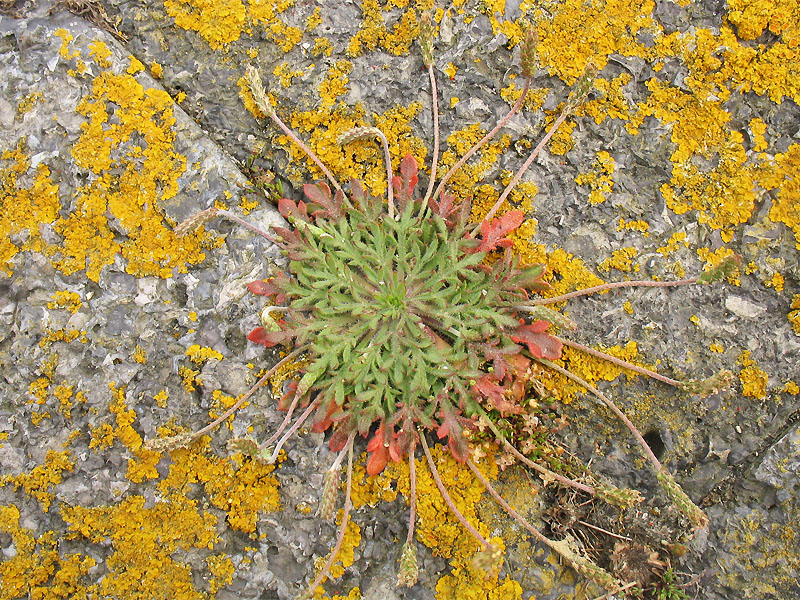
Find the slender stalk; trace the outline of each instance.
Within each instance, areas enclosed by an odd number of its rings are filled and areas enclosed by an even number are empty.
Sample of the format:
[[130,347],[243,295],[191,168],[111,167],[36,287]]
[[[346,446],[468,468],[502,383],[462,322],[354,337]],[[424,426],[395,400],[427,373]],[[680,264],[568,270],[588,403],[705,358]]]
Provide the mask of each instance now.
[[334,563],[341,548],[349,519],[349,516],[352,504],[351,498],[352,480],[353,442],[356,432],[354,431],[349,436],[347,445],[348,451],[348,459],[345,502],[343,510],[342,522],[340,526],[336,542],[323,568],[314,580],[307,590],[306,595],[301,597],[312,598],[314,591],[328,575]]
[[278,245],[278,241],[271,235],[267,232],[239,217],[230,211],[223,209],[216,209],[217,214],[242,226],[273,243]]
[[535,358],[536,361],[541,363],[563,375],[577,383],[601,400],[628,428],[642,449],[646,457],[654,467],[658,474],[663,468],[660,462],[654,454],[638,429],[622,411],[604,394],[594,386],[577,375],[558,365],[549,360],[543,359]]
[[393,180],[394,178],[392,169],[390,152],[387,138],[383,132],[378,128],[374,128],[375,134],[380,138],[384,152],[384,157],[387,175],[387,186],[388,212],[389,218],[394,219],[395,214],[395,210],[393,194]]
[[408,454],[409,468],[410,491],[409,492],[410,496],[409,501],[410,506],[409,515],[409,524],[407,538],[407,543],[409,544],[413,543],[413,536],[415,524],[416,512],[416,475],[415,460],[414,456],[415,452],[415,442],[412,441]]
[[[490,221],[497,211],[532,163],[547,143],[549,141],[569,115],[571,111],[565,108],[561,113],[543,138],[536,147],[531,154],[506,187],[499,198],[484,218],[484,221]],[[479,229],[480,224],[475,229]]]
[[577,522],[587,527],[595,530],[615,538],[624,540],[628,541],[632,541],[632,538],[625,536],[620,535],[612,532],[579,519]]
[[542,466],[525,456],[510,443],[500,431],[496,425],[482,408],[478,407],[479,412],[483,419],[495,436],[496,441],[503,444],[504,448],[511,453],[526,465],[540,473],[561,483],[566,486],[580,490],[594,496],[596,492],[595,488],[589,486],[570,479],[552,471]]
[[420,431],[420,438],[424,453],[429,466],[430,471],[439,490],[449,509],[466,530],[488,551],[492,551],[493,547],[467,520],[455,505],[441,480],[423,433]]
[[499,121],[495,127],[476,144],[468,150],[466,154],[449,169],[438,185],[433,195],[434,198],[438,198],[447,183],[453,175],[465,162],[498,133],[521,107],[524,101],[530,86],[530,77],[526,77],[521,96],[506,115]]
[[512,445],[508,441],[504,440],[504,448],[512,453],[512,454],[526,465],[549,478],[553,479],[564,485],[580,490],[594,496],[596,492],[595,488],[568,478],[550,470],[529,459],[520,452]]
[[490,483],[473,462],[469,458],[466,463],[476,477],[499,505],[514,519],[540,541],[552,548],[552,541],[536,529],[505,500]]
[[294,395],[291,403],[286,412],[286,414],[281,424],[272,436],[260,445],[261,449],[271,446],[279,437],[288,425],[291,419],[291,417],[300,399],[299,388]]
[[274,463],[277,459],[278,454],[282,447],[286,442],[302,425],[307,419],[311,413],[317,406],[317,402],[311,402],[307,408],[278,442],[275,448],[269,461],[270,464]]
[[216,428],[219,424],[223,422],[231,415],[247,400],[281,367],[296,357],[305,350],[305,347],[301,347],[290,353],[277,363],[264,375],[232,406],[222,415],[211,423],[194,433],[191,438],[193,440]]
[[696,284],[698,282],[697,278],[693,278],[674,281],[651,281],[647,280],[625,281],[606,283],[575,291],[554,297],[548,298],[538,298],[531,301],[529,305],[521,305],[512,307],[518,310],[524,310],[529,309],[533,306],[551,304],[571,299],[577,297],[588,295],[613,289],[628,287],[673,287]]
[[434,135],[434,143],[433,141],[431,172],[428,186],[420,211],[420,215],[423,215],[425,210],[432,195],[437,173],[440,138],[439,124],[437,87],[433,65],[429,64],[427,67],[431,85],[432,101],[432,112]]
[[605,360],[623,368],[676,387],[683,388],[682,382],[665,376],[646,368],[638,366],[614,356],[579,343],[550,334],[551,335],[565,345],[572,347],[596,357]]
[[275,111],[269,102],[260,77],[257,70],[251,65],[247,65],[246,76],[254,100],[259,109],[270,117],[275,124],[289,137],[291,141],[305,153],[325,175],[336,190],[344,192],[336,179],[330,171],[310,148],[278,117]]

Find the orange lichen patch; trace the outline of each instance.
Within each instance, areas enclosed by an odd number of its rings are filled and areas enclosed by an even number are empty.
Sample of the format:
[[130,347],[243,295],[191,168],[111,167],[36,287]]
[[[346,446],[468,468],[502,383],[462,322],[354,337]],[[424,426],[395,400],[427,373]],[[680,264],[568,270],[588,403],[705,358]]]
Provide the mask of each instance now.
[[202,382],[199,376],[201,371],[197,369],[192,369],[183,365],[178,368],[178,374],[181,378],[184,389],[188,393],[193,392],[198,386],[202,386]]
[[[359,31],[350,39],[347,49],[347,54],[352,57],[360,56],[365,51],[370,51],[380,47],[390,53],[397,55],[407,54],[417,35],[419,24],[417,14],[432,8],[433,4],[432,0],[414,0],[414,7],[407,9],[408,1],[400,3],[391,0],[387,0],[382,6],[379,0],[365,0],[361,3],[362,21]],[[405,9],[389,31],[383,15],[383,11],[389,11],[394,5]]]
[[54,299],[46,305],[51,309],[66,309],[70,311],[70,313],[75,314],[82,305],[80,297],[76,292],[66,291],[55,291],[50,298]]
[[287,88],[290,87],[294,78],[302,77],[306,72],[302,69],[292,69],[287,62],[281,62],[273,70],[273,76],[279,79],[282,86]]
[[319,93],[321,100],[321,105],[322,109],[331,107],[335,105],[338,98],[348,92],[347,84],[353,67],[352,63],[346,60],[340,60],[333,64],[328,71],[325,80],[319,85]]
[[164,4],[167,14],[175,19],[175,24],[184,29],[198,32],[206,41],[212,49],[217,50],[240,38],[246,15],[245,7],[241,0],[164,0]]
[[280,507],[277,480],[270,474],[275,470],[275,465],[267,465],[235,455],[231,458],[221,458],[213,455],[208,451],[210,439],[206,435],[188,448],[171,452],[173,462],[170,466],[169,474],[157,484],[162,497],[177,497],[188,492],[193,484],[202,484],[213,506],[226,511],[228,524],[234,529],[253,534],[261,511],[277,511]]
[[586,185],[590,187],[589,202],[592,204],[599,204],[604,202],[613,191],[613,175],[615,168],[615,162],[611,156],[607,151],[601,151],[597,153],[596,159],[589,172],[580,174],[575,178],[575,182],[579,185]]
[[75,553],[69,553],[62,556],[59,550],[59,538],[52,530],[39,535],[32,531],[21,526],[19,509],[12,505],[0,506],[0,532],[10,536],[12,545],[16,553],[0,562],[0,600],[12,600],[20,598],[34,598],[42,600],[53,600],[65,598],[75,599],[86,598],[89,591],[80,581],[96,563],[95,559]]
[[616,228],[619,231],[627,230],[632,231],[637,231],[643,234],[644,238],[649,236],[649,224],[643,220],[627,221],[621,217],[620,218]]
[[791,47],[796,47],[800,42],[800,5],[794,0],[729,0],[727,18],[729,22],[736,26],[738,35],[744,40],[755,40],[767,29],[775,35],[782,35]]
[[768,377],[767,373],[762,370],[757,366],[756,362],[751,359],[749,351],[745,351],[740,354],[738,362],[744,367],[738,376],[742,385],[742,395],[759,399],[766,396]]
[[603,260],[598,266],[598,270],[606,272],[615,269],[624,272],[639,271],[640,266],[633,261],[639,251],[634,247],[625,247],[612,252],[611,256]]
[[794,381],[790,381],[785,383],[781,390],[783,393],[787,393],[791,395],[796,395],[800,394],[800,387]]
[[197,364],[203,364],[209,360],[212,359],[219,361],[223,360],[223,355],[209,347],[203,347],[197,344],[193,344],[186,350],[185,355],[193,362]]
[[768,145],[764,136],[767,126],[760,118],[755,118],[748,122],[753,140],[752,150],[756,152],[760,152],[767,149]]
[[206,563],[210,572],[213,577],[209,583],[210,593],[214,594],[221,589],[232,583],[235,570],[235,566],[229,557],[220,554],[210,556],[206,559]]
[[670,238],[665,246],[657,248],[657,251],[666,257],[675,252],[676,252],[681,245],[686,248],[689,248],[689,243],[685,241],[687,236],[685,232],[675,232]]
[[[191,234],[179,240],[166,226],[157,202],[174,197],[178,190],[178,179],[186,167],[185,158],[174,152],[173,102],[165,91],[146,89],[130,75],[105,72],[93,80],[92,95],[79,103],[77,110],[90,120],[82,126],[83,133],[71,151],[75,163],[97,175],[96,179],[78,189],[75,200],[75,209],[68,217],[57,222],[56,230],[64,236],[64,244],[58,251],[61,256],[54,264],[67,275],[86,268],[87,277],[96,281],[103,266],[111,263],[118,251],[127,261],[126,271],[137,276],[152,275],[170,277],[174,268],[181,270],[206,258],[201,249],[203,233]],[[120,244],[108,228],[107,211],[116,217],[128,238]]]
[[623,73],[609,81],[602,78],[595,79],[593,85],[597,97],[587,100],[575,113],[592,117],[597,124],[601,124],[606,118],[618,119],[628,122],[632,116],[632,108],[622,89],[629,84],[631,77],[628,73]]
[[104,42],[96,40],[89,44],[90,55],[97,65],[102,68],[107,68],[111,67],[112,62],[108,59],[113,55]]
[[39,346],[44,349],[48,348],[55,342],[69,343],[78,340],[82,343],[87,343],[86,332],[82,330],[68,329],[60,329],[54,330],[49,328],[45,328],[42,338],[39,341]]
[[53,450],[48,450],[44,464],[36,466],[29,472],[24,472],[17,475],[5,475],[0,478],[0,487],[13,484],[15,490],[21,488],[29,495],[36,499],[40,504],[43,511],[48,512],[55,495],[50,489],[62,482],[64,472],[73,470],[75,464],[69,451],[57,452]]
[[788,319],[795,333],[800,337],[800,294],[794,294],[791,305],[791,309],[787,316]]
[[114,505],[94,507],[61,506],[62,517],[69,526],[65,538],[100,544],[111,543],[112,553],[104,563],[107,571],[101,581],[90,588],[94,595],[135,600],[199,600],[208,597],[195,589],[192,571],[188,564],[180,562],[178,553],[210,550],[218,540],[216,533],[217,518],[208,511],[199,509],[196,501],[179,494],[173,494],[146,506],[145,497],[137,495],[131,496]]
[[[220,390],[214,390],[212,393],[212,407],[208,410],[209,417],[213,420],[217,419],[236,403],[238,398],[224,393]],[[226,423],[230,431],[232,431],[233,422],[235,417],[235,413],[227,419]],[[251,404],[248,402],[243,402],[239,409],[243,409]]]
[[[40,253],[45,247],[40,235],[39,225],[56,221],[60,205],[58,185],[51,181],[49,168],[44,164],[39,164],[32,177],[27,175],[30,168],[30,161],[25,152],[25,141],[21,138],[18,143],[16,149],[4,151],[0,156],[3,161],[14,161],[8,166],[4,166],[0,171],[0,270],[9,275],[14,271],[10,261],[18,252],[28,250]],[[22,187],[25,179],[32,180],[28,187]]]
[[785,153],[776,154],[771,165],[767,162],[758,170],[757,181],[760,186],[768,190],[778,189],[769,212],[769,219],[776,223],[782,223],[792,230],[795,237],[797,249],[800,249],[800,144],[792,144]]
[[[546,88],[533,88],[528,91],[523,106],[525,110],[536,111],[540,109],[550,90]],[[510,74],[511,83],[500,91],[500,97],[510,105],[514,105],[522,94],[522,89],[515,84],[516,74]],[[454,106],[451,100],[451,108]]]
[[[454,194],[460,201],[472,196],[473,205],[471,217],[473,221],[480,221],[488,212],[501,193],[490,184],[481,185],[485,176],[496,164],[509,147],[511,137],[504,135],[499,139],[489,142],[469,161],[460,168],[451,178],[447,186],[448,191]],[[446,172],[476,143],[487,133],[479,124],[473,124],[451,133],[447,138],[448,149],[443,152],[440,159],[440,172]],[[501,213],[509,208],[503,207]]]
[[605,66],[608,55],[616,52],[624,56],[644,56],[644,49],[637,39],[639,32],[655,25],[651,17],[654,6],[652,1],[641,2],[633,0],[595,0],[589,4],[581,0],[567,0],[556,8],[552,19],[544,20],[538,25],[539,41],[537,48],[540,63],[570,86],[584,71],[590,59],[599,70]]
[[17,116],[21,117],[34,108],[35,105],[42,102],[44,97],[41,92],[31,92],[20,101],[17,106]]

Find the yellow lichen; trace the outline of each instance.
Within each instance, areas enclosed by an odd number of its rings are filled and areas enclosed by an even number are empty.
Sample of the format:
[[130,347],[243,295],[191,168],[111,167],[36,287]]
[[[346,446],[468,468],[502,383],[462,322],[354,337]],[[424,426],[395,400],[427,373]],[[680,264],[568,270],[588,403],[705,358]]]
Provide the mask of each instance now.
[[598,270],[608,272],[611,268],[624,272],[639,271],[639,264],[632,263],[639,251],[634,247],[626,247],[613,251],[610,257],[603,260],[598,266]]
[[742,395],[759,399],[766,396],[768,377],[767,373],[760,369],[755,362],[750,357],[750,351],[745,351],[740,354],[738,361],[743,367],[739,377],[742,387]]
[[575,182],[579,185],[588,185],[590,189],[589,202],[592,204],[598,204],[604,202],[613,190],[613,175],[615,168],[615,162],[609,153],[605,151],[601,151],[597,153],[596,159],[589,172],[580,174],[575,178]]
[[48,512],[54,497],[51,488],[61,483],[64,471],[72,471],[75,463],[70,452],[66,450],[59,452],[52,450],[48,450],[46,455],[44,464],[36,466],[29,472],[24,472],[17,475],[3,475],[0,479],[0,487],[13,484],[15,490],[21,488],[29,495],[36,499],[40,504],[43,511]]
[[51,297],[53,300],[47,304],[47,307],[53,309],[63,308],[68,310],[74,315],[82,305],[80,297],[76,292],[64,291],[58,291],[53,293]]
[[174,18],[176,25],[184,29],[198,32],[214,51],[221,48],[240,38],[246,15],[245,7],[241,0],[164,0],[164,6],[168,15]]
[[203,347],[197,344],[193,344],[186,350],[185,355],[193,362],[197,364],[203,364],[209,360],[212,359],[219,361],[223,360],[223,355],[209,347]]
[[788,319],[796,335],[800,336],[800,294],[795,294],[792,299],[791,305],[791,309],[787,316]]

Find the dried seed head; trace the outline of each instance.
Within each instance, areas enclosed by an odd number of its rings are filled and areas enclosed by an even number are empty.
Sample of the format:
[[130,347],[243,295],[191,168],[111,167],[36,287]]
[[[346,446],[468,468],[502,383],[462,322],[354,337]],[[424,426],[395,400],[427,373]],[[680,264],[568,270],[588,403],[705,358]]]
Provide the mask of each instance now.
[[183,433],[163,438],[157,438],[149,440],[143,445],[144,449],[156,452],[160,452],[176,450],[176,449],[188,447],[194,439],[192,435],[187,433]]
[[521,47],[520,62],[522,75],[527,78],[532,78],[538,66],[538,58],[536,48],[538,44],[538,31],[532,24],[527,30],[525,39],[523,41]]
[[638,491],[625,488],[619,488],[606,484],[602,484],[595,487],[597,497],[612,505],[614,505],[624,509],[634,505],[642,501],[642,496]]
[[174,232],[178,238],[184,237],[189,234],[198,229],[217,215],[218,211],[215,207],[211,207],[199,212],[186,219],[174,228]]
[[472,561],[474,567],[485,572],[484,580],[488,580],[496,578],[499,573],[503,563],[502,556],[502,551],[500,547],[492,545],[475,554]]
[[327,470],[324,477],[324,485],[319,507],[319,514],[320,518],[331,521],[334,517],[337,499],[340,483],[340,477],[339,468]]
[[593,87],[594,80],[599,72],[593,62],[590,59],[587,63],[583,73],[574,84],[567,100],[567,110],[573,110],[583,103],[586,98]]
[[245,72],[245,76],[254,100],[259,109],[265,114],[270,116],[274,114],[274,110],[271,105],[257,70],[252,65],[248,65]]
[[426,11],[420,18],[418,40],[423,61],[426,68],[432,66],[433,62],[433,43],[435,35],[432,18],[430,12]]
[[690,380],[685,382],[681,385],[681,389],[687,393],[699,395],[703,397],[709,396],[723,391],[729,388],[732,384],[735,378],[734,374],[729,370],[721,370],[721,371],[703,380]]
[[412,587],[418,582],[419,570],[417,560],[417,555],[415,547],[412,543],[406,542],[403,546],[400,560],[397,587]]
[[340,145],[346,145],[355,141],[367,138],[380,137],[384,134],[376,127],[366,127],[358,127],[347,131],[341,134],[337,138],[337,143]]

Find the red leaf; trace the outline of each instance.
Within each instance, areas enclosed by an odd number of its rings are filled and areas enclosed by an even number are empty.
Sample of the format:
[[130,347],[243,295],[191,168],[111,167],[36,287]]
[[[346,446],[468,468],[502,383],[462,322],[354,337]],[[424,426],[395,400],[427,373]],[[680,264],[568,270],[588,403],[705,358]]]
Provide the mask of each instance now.
[[259,280],[248,283],[246,287],[247,287],[249,291],[257,295],[273,296],[281,291],[273,284],[272,279],[267,280]]
[[520,210],[512,210],[497,219],[493,219],[491,222],[483,221],[481,224],[481,231],[482,237],[481,244],[476,250],[482,252],[488,252],[498,247],[508,247],[514,242],[504,237],[506,235],[518,227],[522,222],[524,218],[524,212]]
[[544,332],[550,325],[550,322],[539,320],[527,325],[520,325],[510,337],[515,342],[522,343],[526,345],[533,356],[537,358],[542,358],[550,360],[556,360],[560,358],[563,345],[560,340]]
[[271,347],[288,340],[294,337],[295,333],[290,330],[285,330],[274,332],[270,332],[262,327],[257,327],[248,334],[247,339],[255,343],[261,344],[267,347]]
[[345,448],[349,435],[344,421],[339,424],[329,440],[329,449],[333,452],[338,452]]
[[381,443],[380,446],[374,451],[369,456],[366,467],[367,476],[374,476],[380,473],[385,467],[388,461],[388,448]]
[[322,181],[315,184],[304,184],[303,189],[304,193],[310,201],[321,208],[311,214],[316,218],[320,212],[325,217],[337,219],[342,216],[342,209],[340,203],[342,198],[341,194],[337,193],[336,197],[332,198],[330,187]]
[[290,199],[286,198],[282,198],[278,200],[278,209],[281,215],[285,217],[287,220],[293,218],[297,218],[301,216],[300,210],[295,202]]
[[416,160],[410,152],[403,157],[400,166],[400,171],[401,175],[393,177],[393,187],[396,193],[399,208],[402,210],[412,198],[418,179],[418,168]]

